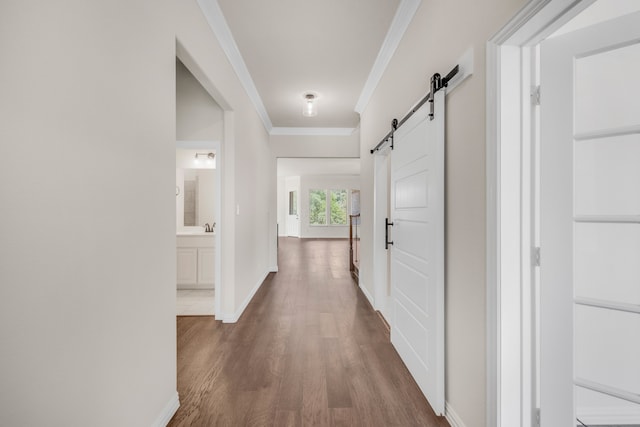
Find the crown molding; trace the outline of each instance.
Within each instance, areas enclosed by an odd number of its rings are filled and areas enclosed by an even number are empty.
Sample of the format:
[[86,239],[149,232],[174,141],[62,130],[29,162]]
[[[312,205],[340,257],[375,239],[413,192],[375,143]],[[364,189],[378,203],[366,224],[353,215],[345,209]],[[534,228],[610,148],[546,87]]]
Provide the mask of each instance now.
[[240,52],[218,3],[217,0],[196,0],[205,17],[231,64],[238,78],[255,107],[257,112],[262,120],[267,132],[271,131],[273,126],[265,107]]
[[388,32],[382,45],[355,107],[355,111],[360,114],[365,110],[371,97],[383,75],[409,25],[422,1],[420,0],[401,0]]
[[[237,76],[260,117],[268,133],[272,135],[321,135],[344,136],[351,135],[356,128],[274,128],[270,118],[235,41],[217,0],[197,0],[198,4],[233,68]],[[380,80],[417,10],[422,0],[401,0],[388,32],[375,60],[354,110],[360,114],[364,111]]]
[[300,136],[350,136],[359,128],[329,128],[293,127],[273,127],[270,132],[270,135]]

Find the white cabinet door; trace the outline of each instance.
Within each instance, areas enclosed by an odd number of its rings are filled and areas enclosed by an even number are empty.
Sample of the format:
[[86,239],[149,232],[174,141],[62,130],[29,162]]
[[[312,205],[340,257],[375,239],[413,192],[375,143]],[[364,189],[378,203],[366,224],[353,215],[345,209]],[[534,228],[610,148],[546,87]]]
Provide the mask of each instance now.
[[640,236],[640,12],[544,41],[541,47],[541,163],[540,372],[541,426],[577,426],[576,416],[588,425],[638,424],[640,412]]
[[394,133],[394,148],[391,154],[391,213],[393,225],[391,232],[391,270],[392,316],[391,341],[437,415],[444,415],[444,387],[444,198],[444,89],[435,95],[435,120],[430,120],[428,116],[428,102]]
[[214,255],[215,251],[214,248],[198,248],[198,287],[207,288],[212,288],[214,284],[214,268],[215,262]]
[[197,284],[198,248],[177,248],[177,281],[178,287],[191,287],[188,285],[193,285]]

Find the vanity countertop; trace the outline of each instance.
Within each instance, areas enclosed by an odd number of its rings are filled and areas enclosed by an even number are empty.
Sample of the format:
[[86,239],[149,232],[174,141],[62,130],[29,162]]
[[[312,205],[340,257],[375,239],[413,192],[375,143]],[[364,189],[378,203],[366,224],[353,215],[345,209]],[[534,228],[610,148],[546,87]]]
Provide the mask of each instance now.
[[194,231],[177,231],[175,235],[183,237],[186,236],[215,236],[215,232]]
[[177,228],[176,235],[182,237],[187,236],[215,236],[215,227],[213,232],[206,232],[204,226],[186,226]]

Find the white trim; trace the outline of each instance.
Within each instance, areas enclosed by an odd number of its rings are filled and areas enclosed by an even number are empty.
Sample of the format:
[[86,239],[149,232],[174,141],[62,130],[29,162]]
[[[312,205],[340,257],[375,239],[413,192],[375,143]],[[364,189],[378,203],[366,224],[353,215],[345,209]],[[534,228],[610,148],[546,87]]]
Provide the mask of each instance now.
[[370,303],[371,307],[375,307],[373,298],[367,289],[360,280],[358,284],[358,285],[362,292]]
[[611,386],[579,377],[575,377],[574,382],[575,386],[576,386],[595,392],[619,399],[625,400],[634,404],[640,405],[640,396],[636,393],[616,387]]
[[574,135],[574,140],[579,141],[619,136],[622,136],[640,133],[640,126],[636,125],[634,126],[622,127],[611,129],[603,129],[599,130],[580,133]]
[[270,119],[260,96],[235,41],[218,3],[217,0],[196,0],[232,66],[237,76],[253,104],[267,131],[270,132],[273,127]]
[[176,390],[172,395],[168,402],[155,421],[152,425],[154,427],[166,427],[178,409],[180,405],[178,392]]
[[269,131],[270,135],[281,135],[304,136],[350,136],[359,129],[357,128],[323,128],[301,127],[274,127]]
[[459,415],[457,414],[449,403],[450,402],[445,402],[445,417],[449,423],[451,427],[466,427],[466,426]]
[[500,108],[498,92],[499,47],[490,40],[486,47],[486,142],[486,277],[486,329],[487,351],[486,382],[486,425],[500,427],[499,411],[500,393],[500,335],[499,326],[501,321],[499,300],[500,286],[498,271],[500,271],[500,233],[498,225],[500,220],[498,203],[499,197],[499,188],[497,184],[500,174],[498,167],[499,163],[499,148],[500,144],[498,130],[500,125],[498,114]]
[[364,111],[367,105],[386,69],[408,27],[421,3],[421,0],[402,0],[398,8],[382,45],[355,107],[355,111],[360,114]]
[[239,319],[259,289],[266,279],[270,272],[266,271],[262,277],[262,279],[258,281],[254,287],[237,310],[233,314],[229,315],[225,314],[222,319],[222,323],[236,323]]
[[[474,51],[473,47],[469,47],[462,55],[458,60],[457,64],[459,68],[458,73],[450,80],[446,89],[446,93],[447,95],[451,92],[460,84],[469,77],[473,75],[474,65]],[[445,72],[449,71],[443,70]]]
[[278,267],[276,264],[275,266],[271,266],[269,269],[269,272],[278,272]]
[[584,423],[588,425],[636,425],[640,424],[640,409],[630,408],[611,407],[589,408],[582,408],[578,407],[577,410],[578,418]]
[[[509,324],[511,318],[505,319],[501,301],[504,292],[500,283],[514,283],[503,278],[501,261],[504,255],[501,248],[502,226],[505,221],[514,221],[510,217],[501,218],[505,205],[500,182],[514,182],[522,180],[521,173],[526,173],[522,164],[515,168],[503,169],[504,152],[500,142],[504,124],[501,120],[502,112],[515,108],[521,110],[526,99],[521,99],[519,106],[511,105],[517,97],[504,98],[501,89],[503,78],[501,71],[508,61],[510,67],[507,72],[522,79],[526,72],[522,57],[524,46],[534,46],[596,0],[530,0],[512,19],[486,43],[486,179],[487,249],[486,268],[487,292],[486,296],[487,376],[487,426],[505,427],[511,421],[501,419],[503,411],[509,408],[503,403],[508,396],[503,396],[501,385],[505,379],[515,374],[521,378],[521,416],[519,425],[531,426],[532,417],[525,416],[532,411],[532,402],[526,398],[524,388],[532,386],[532,380],[524,376],[528,355],[523,353],[529,346],[522,343],[520,360],[503,360],[504,349],[502,342],[503,331],[500,325]],[[525,234],[525,223],[520,234],[513,237],[519,240],[523,257],[530,248],[523,246],[523,242],[532,236]],[[531,266],[526,262],[521,262],[520,286]],[[513,188],[507,202],[511,203],[509,212],[513,215]],[[527,120],[522,115],[519,120],[509,124],[520,126]],[[509,372],[502,373],[502,367],[511,367]],[[520,341],[530,338],[524,337],[520,329]],[[513,363],[519,363],[515,373]],[[519,135],[524,139],[526,134],[521,131]],[[520,222],[524,218],[521,211]],[[502,105],[503,99],[508,105]]]

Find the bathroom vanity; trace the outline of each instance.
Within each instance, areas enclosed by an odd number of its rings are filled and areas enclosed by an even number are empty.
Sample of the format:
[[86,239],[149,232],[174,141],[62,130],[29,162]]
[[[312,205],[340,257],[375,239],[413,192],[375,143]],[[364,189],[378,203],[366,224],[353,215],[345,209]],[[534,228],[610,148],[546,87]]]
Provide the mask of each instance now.
[[177,289],[214,289],[215,263],[215,232],[205,232],[202,227],[185,227],[185,229],[178,230],[176,234],[177,268]]

